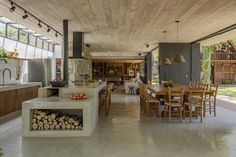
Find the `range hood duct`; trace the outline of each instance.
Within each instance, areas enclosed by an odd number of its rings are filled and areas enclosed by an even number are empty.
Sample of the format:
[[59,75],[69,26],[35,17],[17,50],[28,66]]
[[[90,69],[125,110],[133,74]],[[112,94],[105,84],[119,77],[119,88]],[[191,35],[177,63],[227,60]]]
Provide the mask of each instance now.
[[72,56],[69,57],[69,59],[75,59],[82,60],[86,59],[84,57],[84,36],[83,32],[73,32],[73,51]]

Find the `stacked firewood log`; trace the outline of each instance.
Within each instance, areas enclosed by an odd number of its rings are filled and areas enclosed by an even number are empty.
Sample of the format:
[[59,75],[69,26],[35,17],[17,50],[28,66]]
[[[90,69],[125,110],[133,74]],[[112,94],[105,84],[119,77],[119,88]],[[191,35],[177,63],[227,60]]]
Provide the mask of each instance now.
[[31,126],[32,130],[81,130],[83,129],[82,118],[82,117],[77,115],[73,115],[57,112],[51,112],[48,110],[33,110],[32,115],[32,119]]

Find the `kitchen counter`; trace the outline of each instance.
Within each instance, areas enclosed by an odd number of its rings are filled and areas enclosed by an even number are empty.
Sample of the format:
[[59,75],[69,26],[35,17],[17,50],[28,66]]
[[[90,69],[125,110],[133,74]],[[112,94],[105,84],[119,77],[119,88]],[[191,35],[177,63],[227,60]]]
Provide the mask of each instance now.
[[[97,123],[98,117],[98,113],[99,91],[103,89],[106,85],[106,81],[95,88],[79,88],[74,86],[66,88],[59,88],[59,96],[55,96],[44,98],[38,98],[23,102],[22,117],[22,133],[24,137],[62,137],[85,136],[90,136],[92,133]],[[38,130],[40,129],[33,130],[31,125],[32,123],[32,114],[36,109],[41,110],[48,112],[62,111],[61,112],[70,114],[70,112],[76,113],[80,116],[82,116],[83,129],[79,130],[55,130],[57,129],[49,130]],[[82,92],[88,94],[88,99],[84,100],[72,100],[68,97],[75,92]]]
[[0,92],[3,91],[7,91],[17,89],[25,88],[35,86],[42,86],[42,83],[40,82],[22,82],[24,83],[11,84],[7,84],[3,86],[0,86]]

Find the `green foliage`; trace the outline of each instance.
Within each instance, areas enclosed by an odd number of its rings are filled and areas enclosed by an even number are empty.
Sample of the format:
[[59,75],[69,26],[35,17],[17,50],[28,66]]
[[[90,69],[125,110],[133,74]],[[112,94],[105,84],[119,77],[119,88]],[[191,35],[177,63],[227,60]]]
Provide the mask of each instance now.
[[5,31],[6,27],[4,26],[7,26],[3,23],[0,23],[0,36],[5,36]]
[[152,53],[152,79],[154,82],[158,82],[159,76],[159,68],[158,70],[159,62],[159,53],[155,51],[153,52]]
[[0,157],[3,157],[4,154],[2,148],[0,148]]
[[26,32],[20,31],[19,34],[19,41],[24,42],[22,43],[27,43],[28,41],[28,37]]
[[5,61],[3,62],[8,63],[8,59],[10,58],[9,55],[5,50],[5,49],[0,47],[0,61]]
[[228,96],[236,98],[236,87],[221,87],[223,88],[219,88],[217,93],[221,95],[222,95]]
[[225,79],[225,81],[224,79],[222,83],[225,84],[233,84],[233,82],[234,81],[230,80]]
[[203,51],[202,54],[203,56],[201,66],[201,82],[204,83],[209,83],[212,81],[210,80],[211,74],[211,59],[212,47],[210,46],[205,46],[207,47],[203,47]]
[[11,39],[17,40],[18,36],[18,31],[15,27],[9,26],[8,25],[7,33],[7,37],[9,37]]

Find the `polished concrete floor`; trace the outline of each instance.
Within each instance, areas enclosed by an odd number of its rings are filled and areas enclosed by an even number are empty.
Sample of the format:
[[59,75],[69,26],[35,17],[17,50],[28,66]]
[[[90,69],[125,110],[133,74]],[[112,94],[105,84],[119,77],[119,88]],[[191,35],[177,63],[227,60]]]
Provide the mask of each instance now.
[[160,157],[236,157],[236,112],[220,107],[217,108],[217,117],[207,116],[202,124],[197,120],[190,124],[187,121],[180,123],[174,119],[170,124],[164,119],[155,118],[155,117],[146,118],[139,114],[139,101],[137,96],[126,96],[117,94],[112,96],[112,106],[111,111],[108,117],[101,116],[98,125],[91,137],[65,138],[22,138],[21,133],[21,117],[15,119],[9,122],[0,125],[0,147],[2,147],[5,153],[5,157]]

